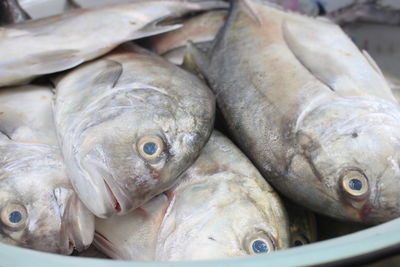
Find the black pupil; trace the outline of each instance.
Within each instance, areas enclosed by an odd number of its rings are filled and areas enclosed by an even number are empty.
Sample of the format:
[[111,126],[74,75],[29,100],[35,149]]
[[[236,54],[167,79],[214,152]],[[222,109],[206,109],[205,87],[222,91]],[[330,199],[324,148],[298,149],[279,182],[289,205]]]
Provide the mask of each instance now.
[[299,240],[295,240],[294,245],[295,246],[302,246],[303,244],[303,242]]
[[9,217],[9,221],[12,223],[19,223],[22,219],[22,214],[18,211],[14,211],[10,213]]
[[263,253],[268,252],[268,248],[267,244],[263,241],[259,240],[257,240],[253,242],[252,247],[253,251],[256,253]]
[[349,183],[349,187],[353,190],[361,190],[362,186],[362,182],[358,179],[351,179]]
[[158,148],[157,144],[153,142],[148,142],[144,144],[143,149],[145,153],[149,155],[153,155],[157,150]]

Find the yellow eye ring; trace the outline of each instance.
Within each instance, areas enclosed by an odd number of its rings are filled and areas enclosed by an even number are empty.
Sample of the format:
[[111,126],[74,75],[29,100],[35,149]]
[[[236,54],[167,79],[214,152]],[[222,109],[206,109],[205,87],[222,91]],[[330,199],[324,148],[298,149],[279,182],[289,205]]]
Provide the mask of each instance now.
[[245,239],[245,247],[249,254],[269,253],[275,250],[275,245],[272,239],[263,231],[258,231],[252,235],[248,238]]
[[342,181],[342,187],[345,192],[349,195],[353,197],[361,197],[367,194],[369,190],[368,180],[367,179],[361,172],[357,171],[349,171],[343,176]]
[[3,225],[10,229],[15,231],[23,229],[26,225],[28,217],[25,207],[19,204],[11,203],[8,204],[2,208],[0,216],[1,221]]
[[145,136],[147,137],[142,137],[137,144],[137,149],[139,153],[143,158],[147,160],[151,160],[156,158],[160,156],[160,155],[164,150],[164,143],[162,139],[156,136]]

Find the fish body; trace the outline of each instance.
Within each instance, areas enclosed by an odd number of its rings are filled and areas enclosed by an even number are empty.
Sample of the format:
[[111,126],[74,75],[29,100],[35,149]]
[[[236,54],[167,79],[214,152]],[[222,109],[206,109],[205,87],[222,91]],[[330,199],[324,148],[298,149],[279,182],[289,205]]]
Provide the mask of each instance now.
[[5,25],[10,24],[17,23],[30,19],[30,16],[22,9],[17,0],[2,0],[4,1],[0,1],[0,25]]
[[181,69],[159,57],[139,47],[135,47],[132,51],[116,52],[82,66],[65,75],[58,83],[56,89],[55,120],[64,157],[73,184],[81,199],[94,214],[100,217],[108,217],[116,213],[123,214],[143,204],[151,198],[173,186],[178,177],[195,159],[211,134],[214,116],[215,100],[209,88],[195,76]]
[[94,217],[79,200],[72,187],[66,175],[65,166],[57,142],[52,115],[52,101],[53,95],[48,87],[28,85],[14,88],[5,88],[0,91],[0,156],[0,241],[5,243],[43,251],[64,254],[70,254],[74,248],[80,251],[91,245],[94,232]]
[[198,159],[184,174],[177,184],[171,189],[153,199],[140,208],[122,217],[114,217],[107,219],[97,219],[94,245],[113,258],[129,260],[152,261],[172,261],[216,259],[249,255],[286,248],[289,244],[288,219],[282,202],[277,194],[252,164],[234,144],[220,133],[214,131]]
[[185,1],[140,1],[83,9],[75,9],[60,15],[0,28],[0,86],[5,86],[26,83],[36,77],[42,75],[62,71],[76,66],[84,62],[100,56],[110,51],[118,45],[127,41],[144,37],[176,29],[179,25],[162,26],[158,24],[167,19],[178,17],[191,11],[213,8],[226,5],[218,1],[191,2]]
[[213,48],[206,56],[192,46],[191,55],[216,94],[218,105],[236,142],[275,188],[289,198],[317,212],[345,220],[360,221],[367,223],[378,223],[398,217],[400,213],[399,179],[400,175],[399,161],[400,141],[400,113],[399,106],[378,67],[368,54],[360,52],[338,26],[325,19],[315,19],[292,13],[255,1],[235,1],[225,27],[219,35]]

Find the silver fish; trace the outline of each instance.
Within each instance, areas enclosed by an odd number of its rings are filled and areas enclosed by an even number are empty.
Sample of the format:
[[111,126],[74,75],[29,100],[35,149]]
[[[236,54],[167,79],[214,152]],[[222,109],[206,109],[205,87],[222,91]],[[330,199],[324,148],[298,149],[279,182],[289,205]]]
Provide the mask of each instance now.
[[185,173],[176,186],[147,203],[142,207],[124,216],[96,220],[96,230],[94,244],[106,254],[114,258],[129,260],[150,261],[170,261],[214,259],[241,256],[262,253],[268,253],[278,249],[287,248],[289,244],[288,219],[283,204],[277,194],[252,164],[232,142],[218,132],[214,131],[198,159]]
[[59,81],[56,90],[55,118],[65,161],[73,184],[81,199],[94,214],[100,217],[108,217],[116,213],[124,214],[141,205],[156,195],[170,188],[185,169],[189,167],[198,155],[211,133],[214,118],[215,100],[209,88],[196,77],[184,71],[154,54],[135,46],[131,52],[117,52],[82,66],[72,71]]
[[191,46],[191,54],[216,94],[218,104],[236,141],[274,187],[291,199],[317,212],[345,220],[362,221],[368,223],[379,223],[400,216],[400,185],[398,181],[400,174],[400,113],[399,106],[377,65],[367,53],[361,53],[337,25],[323,19],[314,19],[298,14],[286,12],[257,1],[244,0],[235,2],[224,28],[209,55],[205,55]]
[[0,241],[10,244],[43,251],[65,254],[70,254],[74,248],[79,251],[84,249],[91,244],[94,232],[94,217],[79,200],[66,176],[65,167],[56,138],[52,115],[52,101],[53,95],[48,87],[28,85],[23,87],[5,88],[0,91],[0,215]]
[[88,9],[76,9],[65,13],[61,15],[23,23],[6,27],[0,28],[0,86],[5,86],[25,83],[38,76],[61,71],[74,67],[84,62],[100,56],[110,51],[118,45],[127,41],[169,31],[180,27],[180,25],[170,25],[162,26],[161,23],[168,19],[180,16],[188,12],[225,6],[224,2],[216,1],[191,2],[175,0],[151,0],[105,6]]
[[0,1],[0,25],[3,25],[12,24],[24,21],[30,19],[30,16],[22,9],[17,0],[4,0]]

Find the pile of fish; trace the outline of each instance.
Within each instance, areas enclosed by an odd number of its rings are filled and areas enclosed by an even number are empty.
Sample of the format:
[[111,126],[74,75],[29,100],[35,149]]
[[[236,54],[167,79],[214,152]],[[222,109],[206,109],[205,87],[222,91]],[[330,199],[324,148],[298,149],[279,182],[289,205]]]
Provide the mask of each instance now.
[[[368,53],[359,49],[336,23],[372,20],[382,23],[382,13],[396,18],[399,11],[374,1],[360,1],[322,17],[308,16],[326,14],[326,8],[318,1],[299,12],[289,11],[282,1],[250,0],[221,1],[215,0],[176,0],[96,1],[69,1],[61,14],[38,19],[23,9],[16,0],[5,0],[0,5],[0,242],[60,254],[142,261],[171,261],[216,259],[271,252],[324,239],[317,231],[318,225],[352,224],[356,226],[347,231],[328,229],[333,237],[400,217],[400,107],[396,99],[399,78],[382,71]],[[388,24],[398,23],[394,18]]]

